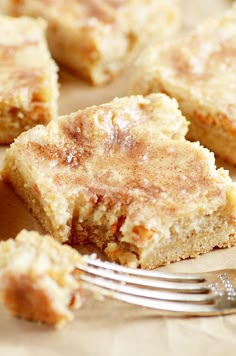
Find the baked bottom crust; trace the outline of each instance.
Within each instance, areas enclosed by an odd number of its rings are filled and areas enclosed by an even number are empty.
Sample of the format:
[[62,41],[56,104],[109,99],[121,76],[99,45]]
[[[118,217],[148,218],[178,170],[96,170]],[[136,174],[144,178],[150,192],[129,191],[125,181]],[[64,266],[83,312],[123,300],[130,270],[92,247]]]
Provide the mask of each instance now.
[[[39,16],[47,20],[48,24],[48,40],[51,52],[56,60],[74,71],[78,74],[96,85],[102,85],[116,77],[118,74],[131,59],[140,48],[153,38],[161,40],[172,33],[178,28],[179,20],[178,8],[175,0],[153,0],[149,1],[145,0],[128,0],[120,2],[116,2],[104,0],[98,2],[85,0],[79,2],[76,0],[70,0],[65,3],[64,0],[57,0],[50,4],[40,0],[30,0],[17,2],[10,0],[4,5],[10,14],[18,16],[20,15]],[[63,18],[60,13],[64,14]]]
[[45,23],[41,20],[32,19],[24,17],[18,19],[5,16],[0,16],[0,28],[2,35],[0,42],[0,59],[1,63],[0,74],[0,144],[6,144],[10,143],[22,132],[38,124],[46,124],[57,115],[57,102],[58,96],[57,73],[57,68],[52,60],[48,51],[44,35],[45,29]]
[[[234,246],[236,244],[235,221],[232,221],[232,217],[228,216],[227,207],[225,210],[219,211],[208,217],[203,217],[195,218],[195,222],[198,227],[199,231],[196,232],[196,229],[184,229],[186,223],[185,221],[181,227],[183,231],[173,232],[171,236],[171,240],[161,246],[155,247],[149,252],[143,251],[143,253],[140,257],[140,263],[142,268],[151,269],[155,268],[156,265],[160,266],[190,258],[195,258],[202,254],[209,252],[215,248],[226,248]],[[204,219],[202,226],[198,223],[202,219]],[[107,251],[108,257],[110,253]]]
[[23,229],[18,235],[15,240],[11,239],[0,242],[0,292],[1,300],[13,315],[31,320],[43,322],[58,327],[60,327],[73,318],[72,310],[80,307],[81,303],[81,285],[79,280],[79,276],[75,274],[75,265],[83,262],[79,253],[68,246],[59,245],[52,237],[46,235],[42,236],[35,232],[30,232]]
[[177,99],[181,110],[190,122],[188,138],[195,141],[199,141],[223,159],[234,165],[236,164],[236,147],[235,143],[236,131],[236,82],[234,74],[236,67],[236,7],[235,5],[218,19],[207,22],[182,38],[169,42],[162,46],[149,48],[140,58],[133,73],[132,93],[136,93],[146,95],[153,92],[162,92]]
[[235,186],[224,169],[216,169],[213,154],[198,144],[186,141],[187,122],[178,110],[175,101],[162,94],[154,94],[145,98],[141,96],[116,99],[110,103],[85,109],[52,122],[46,127],[37,127],[21,135],[7,152],[3,172],[4,181],[9,182],[26,203],[28,207],[50,233],[59,241],[84,244],[93,242],[112,259],[126,265],[151,268],[209,251],[216,246],[222,247],[234,245],[235,241],[236,211],[236,193]]

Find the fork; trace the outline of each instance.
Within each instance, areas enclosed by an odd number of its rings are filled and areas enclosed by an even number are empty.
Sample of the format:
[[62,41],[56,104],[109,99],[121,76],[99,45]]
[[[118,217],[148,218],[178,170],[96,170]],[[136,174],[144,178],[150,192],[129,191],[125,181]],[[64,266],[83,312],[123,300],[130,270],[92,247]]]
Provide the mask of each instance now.
[[100,296],[107,296],[125,302],[132,304],[154,309],[168,314],[181,315],[199,315],[206,316],[222,314],[230,314],[236,312],[236,269],[225,269],[201,273],[188,274],[186,273],[169,273],[124,267],[114,263],[101,261],[92,255],[90,256],[83,256],[84,264],[78,265],[76,270],[80,271],[80,278],[83,282],[85,288],[94,291],[99,291]]

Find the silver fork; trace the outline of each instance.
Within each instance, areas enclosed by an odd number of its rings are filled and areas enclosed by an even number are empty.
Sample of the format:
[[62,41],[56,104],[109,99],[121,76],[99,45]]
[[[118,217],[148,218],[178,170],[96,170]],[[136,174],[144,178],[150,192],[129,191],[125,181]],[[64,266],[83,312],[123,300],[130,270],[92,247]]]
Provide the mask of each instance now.
[[85,264],[76,266],[80,273],[80,277],[84,284],[85,288],[94,291],[94,286],[96,286],[95,290],[100,292],[102,296],[107,296],[125,302],[158,310],[169,314],[188,315],[205,315],[230,314],[236,312],[236,269],[226,269],[195,274],[169,273],[130,268],[118,265],[114,263],[104,262],[92,256],[83,256]]

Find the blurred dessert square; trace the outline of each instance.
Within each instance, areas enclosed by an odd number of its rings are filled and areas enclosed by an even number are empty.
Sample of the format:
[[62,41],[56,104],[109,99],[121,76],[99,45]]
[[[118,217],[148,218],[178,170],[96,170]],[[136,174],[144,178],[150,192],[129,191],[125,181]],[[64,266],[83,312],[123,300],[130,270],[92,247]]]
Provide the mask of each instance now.
[[191,123],[189,129],[188,138],[195,141],[199,141],[215,153],[219,157],[234,165],[236,164],[236,43],[236,4],[218,18],[209,20],[200,25],[192,32],[172,41],[167,42],[161,46],[151,46],[143,52],[137,61],[133,73],[131,93],[146,95],[153,92],[160,92],[165,93],[172,97],[176,98],[183,113]]
[[58,62],[71,69],[79,75],[97,85],[102,85],[116,77],[138,50],[152,40],[158,41],[177,30],[179,23],[179,14],[176,0],[98,0],[23,0],[19,1],[9,0],[4,0],[6,10],[9,14],[17,16],[26,15],[44,18],[48,23],[48,40],[51,53]]
[[57,85],[57,68],[49,53],[45,38],[45,29],[46,25],[43,20],[24,17],[16,18],[1,15],[0,18],[0,120],[0,144],[6,144],[11,143],[20,133],[38,124],[46,124],[57,115],[58,83]]

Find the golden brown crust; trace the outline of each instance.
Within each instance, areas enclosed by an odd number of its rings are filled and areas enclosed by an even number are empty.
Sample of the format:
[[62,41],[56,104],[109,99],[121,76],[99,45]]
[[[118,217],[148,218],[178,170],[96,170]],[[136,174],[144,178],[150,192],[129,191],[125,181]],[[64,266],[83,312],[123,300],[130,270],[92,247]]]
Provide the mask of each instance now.
[[[188,137],[195,141],[199,140],[204,145],[214,151],[217,155],[233,164],[236,164],[236,148],[235,144],[236,126],[236,83],[234,73],[236,69],[236,6],[235,6],[218,19],[209,21],[198,27],[195,31],[160,47],[149,48],[140,58],[133,76],[133,88],[131,92],[145,94],[153,92],[163,92],[177,99],[184,115],[192,122]],[[229,148],[224,146],[227,139]]]
[[[178,110],[175,101],[162,94],[153,94],[146,97],[138,96],[116,99],[109,103],[96,107],[91,107],[52,122],[46,128],[38,127],[20,136],[7,153],[3,173],[4,179],[10,182],[45,227],[57,240],[81,243],[94,242],[112,258],[116,258],[123,263],[140,265],[144,267],[153,267],[176,260],[175,251],[167,253],[174,240],[182,246],[194,237],[199,241],[204,240],[207,231],[212,242],[201,249],[192,250],[191,255],[197,255],[219,244],[216,232],[220,223],[223,227],[221,236],[225,241],[234,240],[235,218],[235,188],[226,171],[216,170],[213,154],[199,145],[185,140],[187,122]],[[165,246],[166,252],[161,259],[156,257]],[[179,258],[186,258],[188,254],[179,252]],[[29,157],[25,163],[24,156]]]
[[41,20],[36,20],[28,18],[15,19],[5,16],[1,16],[1,22],[0,26],[2,35],[0,41],[0,59],[1,63],[0,76],[0,143],[10,143],[22,132],[38,124],[46,124],[57,115],[57,100],[58,96],[57,79],[57,68],[50,57],[44,37],[45,23]]

